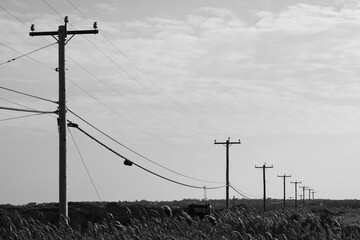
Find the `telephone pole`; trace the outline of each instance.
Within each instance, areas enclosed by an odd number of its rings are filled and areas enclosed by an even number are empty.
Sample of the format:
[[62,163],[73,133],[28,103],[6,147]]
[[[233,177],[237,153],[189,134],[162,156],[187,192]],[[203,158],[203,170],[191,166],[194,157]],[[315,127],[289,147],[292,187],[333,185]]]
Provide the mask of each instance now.
[[305,190],[309,188],[308,186],[301,186],[300,188],[304,189],[303,190],[302,198],[303,206],[305,206]]
[[317,192],[313,191],[311,192],[312,194],[312,198],[314,201],[314,194]]
[[266,210],[266,183],[265,170],[268,168],[273,168],[272,164],[271,166],[266,166],[266,162],[262,167],[259,167],[255,166],[255,168],[262,168],[263,170],[263,209],[265,213]]
[[309,196],[309,200],[311,200],[311,191],[315,190],[310,188],[308,190]]
[[[82,30],[68,31],[67,28],[68,19],[67,15],[64,19],[65,24],[58,27],[58,31],[35,32],[34,24],[31,25],[31,32],[28,34],[31,36],[51,36],[55,38],[55,40],[57,35],[58,45],[58,67],[56,70],[59,74],[59,91],[58,112],[59,116],[58,118],[59,140],[59,213],[63,216],[65,221],[67,221],[68,214],[67,197],[67,174],[66,167],[67,169],[66,148],[66,128],[67,124],[66,113],[66,94],[65,61],[65,46],[70,39],[75,35],[80,34],[96,34],[98,33],[96,21],[94,24],[92,30]],[[66,39],[68,35],[72,35],[67,42]]]
[[291,177],[291,175],[287,175],[286,174],[282,175],[278,175],[278,177],[282,177],[283,179],[283,188],[284,192],[283,197],[283,206],[285,209],[286,199],[286,179],[287,177]]
[[297,184],[301,183],[300,184],[303,182],[299,181],[294,181],[296,182],[291,182],[289,183],[295,184],[295,208],[297,208]]
[[218,142],[215,140],[214,144],[221,144],[225,146],[226,148],[226,208],[229,208],[229,174],[229,147],[233,144],[241,144],[240,139],[236,142],[230,142],[230,137],[227,138],[229,139],[224,142]]

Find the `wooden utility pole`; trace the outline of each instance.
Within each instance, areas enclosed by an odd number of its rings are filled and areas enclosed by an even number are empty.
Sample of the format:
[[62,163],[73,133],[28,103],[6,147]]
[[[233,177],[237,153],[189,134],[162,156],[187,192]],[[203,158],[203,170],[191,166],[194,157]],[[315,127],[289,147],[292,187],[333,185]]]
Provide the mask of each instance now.
[[302,198],[303,206],[305,206],[305,190],[309,188],[308,186],[301,186],[300,188],[304,189],[303,190]]
[[262,168],[263,170],[263,209],[265,213],[266,210],[266,183],[265,170],[268,168],[273,168],[273,166],[266,166],[266,164],[265,164],[261,167],[254,166],[256,167],[254,168]]
[[312,200],[314,200],[314,194],[317,192],[313,191],[311,192],[312,196]]
[[291,177],[291,175],[287,175],[286,174],[282,175],[278,175],[278,177],[282,177],[283,179],[283,192],[284,190],[283,197],[283,206],[285,209],[286,205],[285,207],[286,201],[286,179],[287,177]]
[[293,182],[291,182],[289,183],[295,184],[295,208],[297,208],[297,184],[301,183],[300,184],[303,182],[297,181]]
[[227,142],[218,142],[215,140],[214,144],[221,144],[225,146],[226,148],[226,208],[229,208],[229,184],[230,186],[229,179],[229,147],[233,144],[241,144],[240,139],[236,142],[230,142],[230,137],[227,138],[229,139],[225,141]]
[[308,188],[309,200],[311,200],[311,191],[315,189]]
[[[59,105],[58,110],[59,118],[58,116],[59,139],[59,212],[64,218],[66,222],[68,215],[67,196],[67,174],[66,141],[66,128],[67,124],[66,113],[66,89],[65,66],[65,46],[68,41],[75,35],[80,34],[96,34],[98,33],[96,21],[93,26],[94,30],[82,30],[68,31],[67,29],[68,17],[66,16],[64,20],[65,24],[58,27],[58,31],[35,32],[34,25],[31,26],[31,32],[28,34],[31,36],[54,36],[52,37],[58,36],[58,66],[57,70],[59,74]],[[68,35],[72,35],[67,42],[66,39]]]

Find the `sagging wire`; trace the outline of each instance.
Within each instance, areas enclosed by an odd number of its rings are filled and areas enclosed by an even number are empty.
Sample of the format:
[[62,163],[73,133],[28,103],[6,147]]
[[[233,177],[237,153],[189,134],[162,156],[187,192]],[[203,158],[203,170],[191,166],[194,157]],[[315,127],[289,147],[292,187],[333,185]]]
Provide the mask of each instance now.
[[[68,125],[69,127],[73,127],[77,129],[84,134],[102,146],[116,155],[124,159],[124,165],[131,166],[133,165],[145,171],[158,177],[176,184],[192,188],[201,189],[205,188],[202,186],[198,186],[187,184],[177,181],[171,179],[163,176],[152,171],[130,160],[124,156],[109,147],[82,129],[76,124],[71,122],[72,121],[68,121]],[[218,189],[226,187],[224,186],[219,186],[215,187],[206,187],[206,189]]]
[[194,180],[202,182],[213,183],[225,183],[223,182],[219,182],[202,180],[200,179],[191,177],[173,170],[166,167],[154,161],[143,155],[128,147],[122,143],[115,139],[110,136],[104,132],[87,121],[83,118],[72,111],[68,108],[67,109],[68,111],[77,117],[90,126],[108,138],[126,149],[140,157],[162,168],[178,175]]
[[253,199],[247,196],[258,197],[259,197],[261,196],[257,196],[243,193],[238,189],[230,183],[229,182],[229,186],[236,192],[240,195],[244,197],[244,198],[251,199]]

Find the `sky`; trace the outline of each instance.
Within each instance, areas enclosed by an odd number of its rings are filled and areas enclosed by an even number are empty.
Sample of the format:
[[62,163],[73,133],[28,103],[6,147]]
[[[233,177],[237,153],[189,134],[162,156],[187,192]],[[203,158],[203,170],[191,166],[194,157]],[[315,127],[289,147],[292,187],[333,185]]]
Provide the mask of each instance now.
[[[30,25],[35,24],[35,31],[56,31],[64,22],[64,15],[69,17],[68,30],[92,29],[94,21],[98,23],[99,35],[75,35],[66,44],[66,79],[67,107],[77,115],[68,112],[67,119],[77,124],[86,132],[135,163],[166,178],[192,187],[181,185],[156,176],[135,166],[124,166],[123,160],[91,139],[75,128],[70,128],[67,133],[67,153],[68,201],[113,201],[202,199],[204,195],[203,185],[207,187],[206,194],[208,199],[225,199],[226,148],[213,142],[236,141],[242,143],[230,145],[230,183],[237,191],[230,189],[230,198],[261,198],[263,190],[262,171],[254,166],[274,166],[266,170],[267,197],[281,199],[283,195],[283,179],[277,175],[291,175],[286,181],[286,196],[294,198],[294,185],[289,182],[300,181],[315,191],[315,198],[330,199],[359,199],[360,139],[360,5],[358,1],[342,0],[333,1],[257,0],[214,0],[182,1],[108,0],[102,1],[68,0],[64,1],[46,0],[25,1],[3,0],[0,5],[0,21],[2,28],[0,42],[0,107],[55,111],[58,107],[54,103],[8,91],[7,88],[54,101],[58,101],[58,48],[54,37],[29,37]],[[53,113],[33,116],[28,113],[0,109],[0,180],[1,204],[25,204],[31,202],[57,202],[59,165],[57,116]],[[115,139],[118,143],[97,131],[95,127]]]

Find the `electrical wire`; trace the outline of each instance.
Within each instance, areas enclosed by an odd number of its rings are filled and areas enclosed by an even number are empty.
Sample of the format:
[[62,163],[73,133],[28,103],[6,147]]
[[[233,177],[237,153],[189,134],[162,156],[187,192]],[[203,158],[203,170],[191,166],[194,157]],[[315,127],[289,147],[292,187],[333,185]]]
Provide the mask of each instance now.
[[9,11],[3,7],[1,5],[0,8],[14,18],[20,22],[30,27],[30,25],[29,25],[25,22],[20,19],[14,15]]
[[193,114],[180,104],[173,98],[163,90],[142,70],[122,51],[107,37],[102,33],[99,33],[112,45],[126,60],[139,72],[159,91],[163,94],[180,109],[202,125],[206,127],[212,129],[208,125],[196,118],[194,114]]
[[34,116],[43,115],[43,113],[38,113],[34,114],[27,115],[15,117],[10,118],[0,119],[0,122],[11,120],[19,119],[24,118],[30,117]]
[[107,105],[97,98],[81,87],[76,83],[67,77],[66,79],[69,81],[85,93],[92,98],[98,102],[106,108],[110,110],[110,111],[118,116],[127,122],[140,130],[146,134],[150,136],[160,142],[167,145],[176,150],[190,157],[198,159],[197,158],[199,157],[195,156],[194,156],[184,151],[165,141],[154,135],[148,131],[136,124],[132,121],[128,119],[116,111],[112,108]]
[[247,199],[252,199],[247,196],[243,194],[230,184],[228,185],[236,192],[243,197]]
[[58,16],[63,17],[58,11],[49,4],[46,0],[42,0],[44,3],[56,13],[58,14],[56,15],[60,15]]
[[47,114],[57,113],[57,111],[42,111],[36,110],[24,109],[14,108],[4,107],[0,106],[0,109],[5,110],[15,111],[26,112],[36,113]]
[[[126,54],[122,51],[106,36],[100,32],[100,36],[101,34],[107,42],[108,41],[114,48],[116,50],[142,75],[160,92],[164,95],[179,108],[188,115],[203,125],[210,129],[206,124],[199,120],[190,112],[176,101],[168,94],[163,90],[134,63],[130,59]],[[154,96],[158,97],[162,102],[170,108],[182,115],[184,114],[180,112],[167,102],[154,93],[140,81],[128,71],[120,65],[110,57],[96,45],[85,36],[81,36],[83,37],[109,60],[113,63],[140,85],[147,91]],[[88,17],[80,11],[80,9],[75,6],[70,0],[67,0],[80,14],[83,18],[90,22]],[[50,4],[43,0],[52,10],[62,17],[62,15],[53,8]],[[69,23],[69,25],[76,29],[74,26]]]
[[[219,182],[215,182],[202,180],[190,177],[180,173],[176,173],[185,177],[187,177],[194,180],[205,182],[216,183],[221,183]],[[45,3],[54,11],[61,17],[62,17],[60,13],[55,10],[50,4],[45,1],[42,1]],[[7,13],[26,25],[29,25],[27,24],[16,17],[8,11],[6,10]],[[78,85],[72,81],[70,80],[73,83],[78,87],[88,94],[91,95],[83,89]],[[107,106],[105,105],[98,99],[92,96],[93,98],[101,103],[105,106],[107,107]],[[148,134],[154,137],[153,135],[144,130],[145,129],[140,128]],[[181,150],[171,145],[170,146],[176,149],[181,151]],[[182,151],[184,153],[192,157],[194,157],[187,153]],[[7,47],[13,50],[13,51],[17,51],[13,49],[5,45]],[[175,171],[169,169],[167,170],[172,171],[175,173]],[[36,61],[39,63],[43,64],[43,63]],[[163,142],[161,139],[157,139],[159,140]],[[168,145],[170,145],[166,142],[164,142]],[[168,168],[161,166],[166,169]],[[113,110],[109,108],[108,106],[109,110]],[[125,118],[121,116],[124,120]],[[131,121],[129,122],[133,124]],[[46,65],[45,65],[45,66],[50,67]],[[49,100],[52,102],[54,101]],[[118,113],[115,114],[119,115]],[[100,51],[102,50],[100,49],[99,49]],[[50,68],[52,69],[51,66]],[[157,164],[156,162],[155,164]]]
[[[163,90],[142,70],[120,49],[107,37],[104,33],[100,32],[100,36],[101,34],[108,43],[118,52],[141,74],[157,89],[162,93],[172,102],[189,115],[197,121],[198,121],[203,125],[207,125],[205,124],[199,120],[190,112],[176,101],[168,94]],[[71,5],[79,12],[82,17],[90,22],[88,17],[78,8],[69,0],[67,0],[69,3]]]
[[[147,108],[143,107],[130,99],[126,97],[114,88],[109,85],[109,84],[102,80],[83,66],[78,62],[69,56],[66,57],[76,64],[82,69],[99,82],[106,86],[109,89],[115,93],[119,96],[127,101],[143,112],[145,112],[151,116],[158,119],[159,120],[169,126],[173,128],[177,128],[177,127],[164,120],[165,119],[159,117],[159,116],[154,114],[150,111]],[[190,129],[187,128],[183,130],[185,130],[189,132],[197,134],[196,133],[196,132]]]
[[[8,63],[12,62],[18,59],[29,55],[36,52],[51,46],[55,44],[57,44],[57,42],[53,43],[52,43],[37,49],[21,55],[17,57],[11,59],[4,62],[0,63],[0,66],[5,64]],[[1,43],[0,43],[0,44],[5,45]]]
[[[53,70],[54,70],[54,68],[50,66],[35,59],[27,55],[26,57],[44,66]],[[5,44],[0,42],[0,44],[11,50],[20,54],[24,54],[22,53],[21,52],[16,50]]]
[[67,127],[74,144],[80,157],[85,168],[89,178],[96,193],[100,202],[102,202],[102,200],[98,191],[91,175],[89,171],[82,155],[77,144],[73,135],[69,127]]
[[242,196],[248,199],[252,199],[249,197],[257,198],[261,198],[261,196],[257,195],[255,195],[247,194],[243,192],[237,188],[231,183],[229,183],[229,186],[235,191]]
[[36,96],[31,94],[26,93],[11,89],[6,87],[0,86],[0,88],[5,90],[9,91],[23,95],[34,98],[41,100],[47,101],[52,103],[59,104],[57,103],[59,102],[55,101],[41,97]]
[[[81,36],[85,38],[85,39],[99,51],[107,58],[117,66],[123,71],[125,72],[134,80],[139,84],[146,90],[153,95],[159,98],[163,103],[167,105],[171,108],[176,111],[169,103],[160,98],[158,95],[156,95],[140,81],[135,77],[132,75],[125,69],[111,58],[103,51],[97,46],[87,38],[83,35]],[[99,102],[104,106],[109,109],[114,113],[132,125],[138,128],[150,136],[167,145],[178,151],[182,152],[187,155],[191,157],[195,157],[190,154],[174,146],[152,134],[124,117],[93,96],[89,95],[93,98]],[[57,11],[47,2],[44,0],[42,1],[47,5],[56,13],[61,17],[64,17]],[[74,82],[73,81],[71,82],[88,94],[90,94],[89,93],[85,91],[78,85]],[[76,29],[72,24],[68,23],[69,25],[75,29]],[[178,110],[177,112],[181,114]],[[200,158],[198,157],[196,156],[196,158]]]
[[141,154],[130,148],[125,145],[107,134],[98,128],[93,125],[83,118],[78,115],[68,108],[67,109],[68,111],[77,117],[90,126],[108,138],[116,143],[120,145],[131,152],[144,159],[160,167],[178,175],[194,180],[203,182],[212,183],[225,183],[223,182],[218,182],[202,180],[197,178],[194,178],[178,172],[170,169],[160,164]]
[[[77,129],[84,134],[99,144],[113,153],[118,156],[122,158],[131,165],[134,165],[143,170],[147,172],[163,179],[174,183],[180,185],[192,188],[201,189],[205,188],[202,186],[198,186],[186,184],[178,181],[173,180],[169,178],[165,177],[135,163],[136,162],[131,161],[127,158],[109,147],[82,129],[76,124],[73,123],[69,121],[70,122],[68,125],[69,127],[73,127]],[[224,186],[219,186],[215,187],[206,187],[206,189],[218,189],[226,187]]]
[[16,105],[19,106],[29,109],[34,110],[36,110],[32,108],[24,105],[22,104],[17,103],[13,101],[6,99],[0,97],[0,99],[8,102]]
[[[13,101],[6,99],[0,97],[0,99],[11,103],[16,105],[19,106],[32,110],[36,110],[33,108],[29,107],[22,104],[17,103]],[[55,116],[51,115],[47,115],[47,116],[56,118]],[[38,113],[41,114],[43,113]]]
[[[188,153],[183,151],[172,145],[162,140],[148,132],[144,129],[138,126],[135,127],[139,127],[138,128],[159,141],[164,143],[169,146],[191,157],[199,158],[196,156],[194,156]],[[80,89],[90,96],[96,100],[104,106],[113,112],[117,115],[124,119],[125,119],[125,118],[102,102],[98,99],[93,96],[88,92],[86,91],[74,82],[67,78],[67,79]],[[52,67],[36,60],[28,56],[26,56],[33,60],[42,65],[43,65],[48,68],[53,69]],[[14,17],[19,21],[25,24],[26,23],[17,18],[12,14],[8,11],[7,11],[10,15]],[[16,52],[18,52],[18,51],[4,44],[1,44],[8,48]],[[133,125],[135,124],[126,119],[129,123]],[[58,12],[57,12],[60,17],[62,17]],[[47,5],[49,5],[48,2]]]

